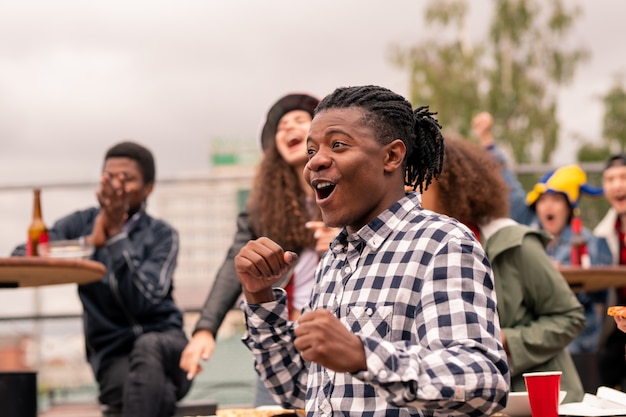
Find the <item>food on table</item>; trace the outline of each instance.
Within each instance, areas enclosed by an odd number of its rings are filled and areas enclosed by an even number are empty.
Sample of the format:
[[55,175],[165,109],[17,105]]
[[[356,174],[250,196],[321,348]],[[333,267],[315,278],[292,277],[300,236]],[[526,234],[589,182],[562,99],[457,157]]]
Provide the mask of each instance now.
[[610,306],[612,307],[608,307],[607,314],[610,316],[616,316],[626,318],[626,306]]

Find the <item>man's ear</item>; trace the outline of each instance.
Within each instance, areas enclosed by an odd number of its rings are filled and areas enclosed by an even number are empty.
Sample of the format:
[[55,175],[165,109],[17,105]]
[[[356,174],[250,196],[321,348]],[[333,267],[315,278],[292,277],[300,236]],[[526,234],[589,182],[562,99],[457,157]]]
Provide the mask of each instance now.
[[385,156],[384,167],[385,171],[390,173],[398,169],[403,169],[404,165],[404,160],[406,153],[406,147],[403,141],[398,138],[385,146]]

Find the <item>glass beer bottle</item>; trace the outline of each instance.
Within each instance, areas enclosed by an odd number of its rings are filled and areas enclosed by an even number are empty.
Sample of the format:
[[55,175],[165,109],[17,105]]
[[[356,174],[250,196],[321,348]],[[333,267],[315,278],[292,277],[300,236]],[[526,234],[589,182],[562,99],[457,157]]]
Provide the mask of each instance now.
[[33,213],[32,221],[28,228],[27,251],[27,256],[40,256],[46,253],[48,242],[48,230],[42,218],[40,190],[39,188],[34,188]]
[[589,268],[591,264],[586,242],[582,234],[582,220],[579,216],[575,215],[571,221],[572,234],[570,260],[571,265],[576,266],[580,266],[584,268]]

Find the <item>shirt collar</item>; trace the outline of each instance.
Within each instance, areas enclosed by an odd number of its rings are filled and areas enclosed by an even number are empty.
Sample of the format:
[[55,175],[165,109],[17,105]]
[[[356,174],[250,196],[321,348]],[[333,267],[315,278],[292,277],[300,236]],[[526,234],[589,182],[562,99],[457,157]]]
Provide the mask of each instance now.
[[333,253],[341,253],[347,245],[349,241],[362,241],[373,251],[377,250],[387,238],[408,215],[417,209],[421,209],[419,193],[414,192],[410,192],[376,217],[371,221],[356,232],[350,235],[344,227],[331,244],[330,248]]

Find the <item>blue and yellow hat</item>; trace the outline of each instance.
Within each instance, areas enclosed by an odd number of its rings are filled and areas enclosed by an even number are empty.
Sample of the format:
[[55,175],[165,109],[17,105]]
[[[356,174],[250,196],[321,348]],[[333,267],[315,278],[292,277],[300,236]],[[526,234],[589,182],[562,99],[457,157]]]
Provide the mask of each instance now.
[[527,205],[532,207],[543,193],[561,193],[565,195],[571,207],[574,208],[578,205],[581,195],[584,194],[591,196],[601,196],[603,192],[602,188],[595,187],[587,184],[587,177],[584,171],[578,165],[574,164],[572,165],[564,166],[551,171],[544,175],[527,195],[526,200]]

